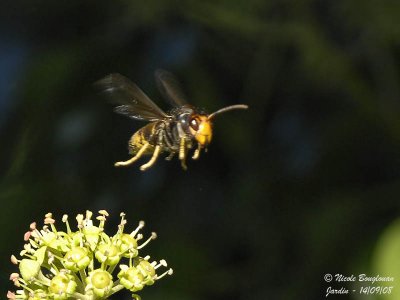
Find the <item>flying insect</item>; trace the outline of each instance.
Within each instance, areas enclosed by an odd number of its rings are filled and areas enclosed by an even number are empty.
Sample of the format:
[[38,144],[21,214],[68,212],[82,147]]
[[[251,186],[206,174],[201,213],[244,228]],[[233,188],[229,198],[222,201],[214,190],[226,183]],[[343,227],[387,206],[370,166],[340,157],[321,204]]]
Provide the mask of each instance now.
[[128,144],[129,154],[133,156],[125,161],[115,162],[115,167],[129,166],[144,155],[151,155],[150,160],[141,166],[140,170],[145,171],[155,163],[159,155],[164,152],[168,153],[167,160],[171,160],[177,154],[182,167],[186,171],[186,159],[190,150],[194,149],[191,159],[198,159],[202,149],[206,150],[212,139],[212,123],[215,116],[228,111],[239,109],[248,109],[247,105],[241,104],[233,105],[222,108],[210,114],[187,103],[184,95],[176,78],[170,73],[164,70],[156,70],[155,77],[157,86],[162,95],[169,101],[173,108],[167,113],[161,109],[134,83],[119,73],[110,74],[94,84],[117,105],[114,109],[115,112],[136,120],[141,120],[151,122],[132,134]]

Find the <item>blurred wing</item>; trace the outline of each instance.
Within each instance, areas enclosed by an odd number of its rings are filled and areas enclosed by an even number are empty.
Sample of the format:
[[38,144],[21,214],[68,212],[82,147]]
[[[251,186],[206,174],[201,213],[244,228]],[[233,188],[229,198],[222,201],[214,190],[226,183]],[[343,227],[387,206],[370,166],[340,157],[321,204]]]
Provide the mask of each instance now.
[[182,106],[187,104],[185,95],[183,93],[179,83],[172,73],[167,71],[159,69],[160,70],[156,70],[155,75],[157,86],[161,93],[173,106],[178,107]]
[[116,74],[111,74],[96,82],[95,85],[98,89],[109,96],[112,103],[120,105],[114,108],[115,112],[122,114],[134,119],[140,120],[155,121],[168,117],[168,115],[159,108],[138,86],[122,75],[115,73]]

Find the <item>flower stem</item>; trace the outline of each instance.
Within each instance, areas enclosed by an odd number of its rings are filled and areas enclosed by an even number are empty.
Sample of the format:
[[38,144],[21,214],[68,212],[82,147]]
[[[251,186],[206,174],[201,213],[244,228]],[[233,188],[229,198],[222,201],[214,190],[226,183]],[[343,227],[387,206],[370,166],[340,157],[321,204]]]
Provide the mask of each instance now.
[[84,288],[86,281],[86,275],[85,270],[79,270],[80,278],[81,276],[81,281],[83,285]]
[[119,281],[119,280],[115,283],[117,283],[117,284],[117,285],[113,287],[110,291],[109,295],[107,296],[110,296],[115,293],[123,289],[125,287],[121,284],[119,284],[118,285]]

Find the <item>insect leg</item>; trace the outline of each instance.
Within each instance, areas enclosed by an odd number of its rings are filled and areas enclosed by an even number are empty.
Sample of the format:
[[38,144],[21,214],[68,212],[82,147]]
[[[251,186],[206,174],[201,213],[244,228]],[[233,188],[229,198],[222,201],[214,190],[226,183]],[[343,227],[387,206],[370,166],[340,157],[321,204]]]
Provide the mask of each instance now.
[[[162,143],[164,141],[167,147],[165,148],[170,149],[173,147],[173,146],[171,142],[171,138],[167,131],[168,130],[163,130],[165,131],[161,132],[161,135],[159,139],[160,139],[160,143]],[[176,153],[169,149],[170,153],[165,159],[168,161],[172,160],[172,159],[175,154]]]
[[179,156],[180,161],[181,159],[181,165],[184,170],[188,169],[187,168],[185,160],[186,158],[186,150],[185,139],[183,136],[180,141]]
[[133,163],[142,156],[142,155],[145,151],[149,145],[149,143],[147,143],[143,145],[136,154],[135,156],[130,159],[126,161],[123,161],[117,162],[113,165],[116,167],[123,166],[127,166]]
[[145,164],[140,167],[140,170],[143,171],[144,171],[150,167],[154,164],[160,152],[161,146],[159,145],[157,145],[150,160]]
[[143,171],[144,171],[150,167],[154,164],[159,154],[161,149],[162,139],[162,130],[157,133],[158,135],[158,142],[157,146],[156,146],[152,156],[150,160],[145,164],[140,167],[140,170]]
[[174,158],[175,152],[170,152],[170,153],[165,159],[168,161],[172,160],[173,156]]
[[201,145],[202,144],[198,143],[198,146],[195,151],[192,157],[193,161],[194,160],[198,159],[200,154],[201,149]]

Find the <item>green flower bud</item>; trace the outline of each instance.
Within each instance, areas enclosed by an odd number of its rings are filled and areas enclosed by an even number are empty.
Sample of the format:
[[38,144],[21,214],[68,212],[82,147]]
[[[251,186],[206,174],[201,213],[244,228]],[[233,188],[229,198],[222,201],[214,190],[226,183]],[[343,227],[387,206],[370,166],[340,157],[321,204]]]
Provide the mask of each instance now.
[[100,244],[98,247],[97,251],[95,252],[95,256],[98,260],[101,263],[105,263],[112,266],[117,264],[121,258],[119,250],[115,245],[109,244]]
[[143,275],[137,268],[133,267],[128,268],[126,265],[121,265],[121,270],[118,274],[118,278],[120,279],[120,283],[127,289],[133,292],[139,291],[139,290],[143,289],[144,285],[145,285],[144,281],[144,277]]
[[54,249],[64,252],[69,250],[68,245],[68,241],[67,241],[63,239],[58,239],[58,235],[55,233],[51,231],[42,231],[42,243],[47,246]]
[[48,246],[55,241],[56,241],[57,237],[57,236],[54,232],[48,231],[44,232],[43,230],[42,233],[42,243]]
[[75,292],[77,285],[72,275],[64,273],[65,272],[60,272],[60,273],[53,277],[53,278],[50,283],[49,290],[49,296],[53,298],[51,299],[58,300],[62,300],[69,299],[71,294]]
[[137,268],[143,275],[145,277],[144,282],[147,285],[151,285],[154,283],[154,279],[157,277],[156,272],[152,264],[147,261],[147,260],[140,258],[140,261],[138,265],[137,264]]
[[121,252],[122,252],[124,257],[133,258],[137,256],[138,252],[137,248],[138,246],[137,241],[135,238],[128,234],[122,234],[117,237],[116,243],[119,247]]
[[87,248],[79,247],[75,247],[66,253],[64,257],[64,267],[68,269],[75,272],[85,269],[88,266],[92,259],[91,254]]
[[88,225],[83,228],[83,232],[87,242],[89,243],[90,247],[91,250],[94,251],[98,243],[100,235],[102,231],[100,228],[92,225]]
[[110,291],[113,286],[113,284],[112,275],[106,271],[105,271],[101,269],[97,269],[89,273],[89,275],[86,279],[87,287],[87,289],[91,289],[96,296],[101,297],[105,297]]
[[40,271],[40,264],[38,261],[29,259],[22,259],[19,265],[20,272],[23,279],[27,281],[29,281],[33,278],[36,278],[38,275]]
[[72,246],[79,247],[82,243],[84,235],[83,233],[78,231],[79,232],[74,232],[70,234],[69,235],[70,239],[71,237],[72,243],[71,241]]

